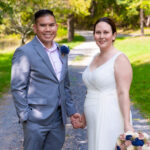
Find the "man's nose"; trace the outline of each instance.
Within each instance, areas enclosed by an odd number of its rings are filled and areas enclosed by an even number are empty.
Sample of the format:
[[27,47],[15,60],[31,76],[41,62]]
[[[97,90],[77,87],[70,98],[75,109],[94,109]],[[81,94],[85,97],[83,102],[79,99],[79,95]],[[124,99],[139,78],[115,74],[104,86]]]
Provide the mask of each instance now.
[[50,29],[50,26],[47,25],[46,27],[46,31],[50,31],[51,27]]

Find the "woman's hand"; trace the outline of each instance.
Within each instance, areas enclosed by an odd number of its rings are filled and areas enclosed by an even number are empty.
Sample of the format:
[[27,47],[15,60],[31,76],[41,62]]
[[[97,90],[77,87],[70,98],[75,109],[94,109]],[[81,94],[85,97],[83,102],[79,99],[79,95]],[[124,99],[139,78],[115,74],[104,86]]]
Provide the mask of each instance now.
[[124,130],[125,132],[130,131],[134,132],[134,129],[130,123],[128,125],[127,123],[124,127]]
[[86,127],[86,119],[84,114],[83,113],[81,117],[82,123],[82,128],[81,126],[82,129]]

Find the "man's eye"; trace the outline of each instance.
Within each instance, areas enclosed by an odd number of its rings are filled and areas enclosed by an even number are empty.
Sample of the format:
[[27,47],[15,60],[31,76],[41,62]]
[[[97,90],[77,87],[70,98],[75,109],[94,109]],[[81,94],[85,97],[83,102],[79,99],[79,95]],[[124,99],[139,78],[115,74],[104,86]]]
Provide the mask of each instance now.
[[51,24],[48,26],[52,27],[56,25],[55,24]]
[[44,24],[40,24],[40,26],[44,27],[46,25]]

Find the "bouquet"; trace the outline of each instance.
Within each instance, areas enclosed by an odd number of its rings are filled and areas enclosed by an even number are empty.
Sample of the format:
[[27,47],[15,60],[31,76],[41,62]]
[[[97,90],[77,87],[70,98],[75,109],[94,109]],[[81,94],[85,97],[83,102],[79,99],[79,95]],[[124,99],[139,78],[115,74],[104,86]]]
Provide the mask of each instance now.
[[116,146],[115,150],[150,150],[150,144],[149,137],[146,133],[138,132],[139,133],[135,132],[129,131],[125,133],[120,135],[117,140]]

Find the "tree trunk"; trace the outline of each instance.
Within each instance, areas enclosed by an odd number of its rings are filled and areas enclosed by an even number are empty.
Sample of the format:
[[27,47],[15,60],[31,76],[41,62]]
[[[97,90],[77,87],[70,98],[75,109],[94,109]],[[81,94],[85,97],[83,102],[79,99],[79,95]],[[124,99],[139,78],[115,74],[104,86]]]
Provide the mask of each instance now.
[[147,18],[146,25],[147,27],[150,26],[150,15],[148,15]]
[[140,23],[141,35],[142,37],[144,34],[144,12],[142,8],[140,10]]
[[27,35],[22,34],[21,37],[21,45],[20,43],[21,46],[25,44],[26,36]]
[[68,42],[72,41],[74,37],[74,16],[72,13],[70,16],[69,14],[67,21],[68,35]]

